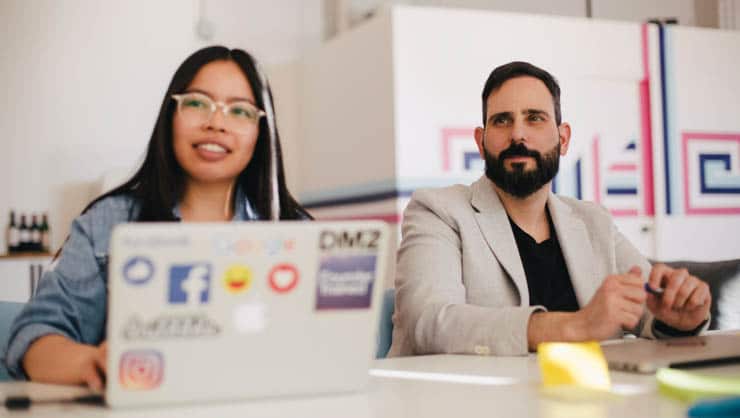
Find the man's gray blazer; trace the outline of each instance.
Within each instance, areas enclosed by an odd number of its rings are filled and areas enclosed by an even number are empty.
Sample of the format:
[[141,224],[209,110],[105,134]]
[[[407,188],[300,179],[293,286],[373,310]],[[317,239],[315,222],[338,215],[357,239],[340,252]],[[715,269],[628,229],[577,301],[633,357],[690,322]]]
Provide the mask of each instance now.
[[[528,351],[527,330],[529,317],[535,310],[546,310],[541,306],[530,306],[526,277],[508,217],[491,181],[484,176],[470,186],[457,185],[441,189],[418,190],[414,194],[404,213],[402,232],[403,237],[398,254],[393,340],[389,356],[438,353],[467,353],[505,355],[525,355]],[[626,273],[633,266],[639,266],[646,278],[651,268],[649,262],[616,228],[608,212],[596,204],[558,196],[550,193],[547,204],[579,305],[585,306],[608,275]],[[646,310],[635,332],[652,338],[652,315]]]

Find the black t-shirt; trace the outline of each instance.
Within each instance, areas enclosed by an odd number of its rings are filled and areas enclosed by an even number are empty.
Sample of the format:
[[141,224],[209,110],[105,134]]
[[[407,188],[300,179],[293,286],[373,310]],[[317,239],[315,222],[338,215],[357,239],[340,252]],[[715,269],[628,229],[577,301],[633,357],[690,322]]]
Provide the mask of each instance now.
[[509,218],[527,279],[530,305],[542,305],[550,311],[577,311],[579,307],[556,233],[548,212],[547,215],[550,228],[550,238],[540,243],[536,242],[533,238],[520,228]]

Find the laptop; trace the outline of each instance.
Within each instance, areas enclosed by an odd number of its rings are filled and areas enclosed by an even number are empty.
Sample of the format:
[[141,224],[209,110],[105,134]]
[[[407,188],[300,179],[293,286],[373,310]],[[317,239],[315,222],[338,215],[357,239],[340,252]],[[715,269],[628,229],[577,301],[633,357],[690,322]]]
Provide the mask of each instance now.
[[719,332],[706,335],[655,340],[641,339],[629,339],[602,343],[602,349],[610,369],[614,370],[641,373],[654,373],[660,368],[666,367],[681,368],[698,367],[729,363],[740,362],[740,330]]
[[124,224],[115,228],[110,243],[107,379],[105,401],[112,407],[320,394],[361,390],[368,382],[368,371],[374,358],[376,333],[387,260],[389,230],[384,223],[373,221],[343,222],[262,222],[211,224]]

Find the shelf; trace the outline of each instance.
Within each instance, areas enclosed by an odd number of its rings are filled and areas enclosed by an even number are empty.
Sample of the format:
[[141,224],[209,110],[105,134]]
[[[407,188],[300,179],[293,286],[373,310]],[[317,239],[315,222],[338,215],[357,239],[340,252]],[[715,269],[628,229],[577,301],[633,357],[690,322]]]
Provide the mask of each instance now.
[[14,260],[18,259],[39,258],[48,258],[53,257],[54,254],[50,253],[42,252],[18,252],[20,253],[0,254],[0,260]]

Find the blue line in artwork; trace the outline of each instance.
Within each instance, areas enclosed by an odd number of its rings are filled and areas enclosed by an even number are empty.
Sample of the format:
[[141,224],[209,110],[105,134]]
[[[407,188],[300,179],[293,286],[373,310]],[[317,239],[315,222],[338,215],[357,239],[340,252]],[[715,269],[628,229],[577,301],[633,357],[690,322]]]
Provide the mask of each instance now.
[[637,188],[607,188],[607,194],[610,195],[637,195]]
[[670,157],[670,135],[668,123],[668,112],[667,91],[666,68],[665,28],[663,25],[659,23],[659,45],[661,88],[662,110],[662,115],[664,150],[664,158],[666,205],[666,213],[670,215],[672,213],[671,194]]
[[465,152],[464,155],[464,164],[465,170],[469,170],[472,168],[472,164],[477,161],[481,161],[480,155],[476,152]]
[[730,170],[731,163],[730,160],[730,156],[726,154],[703,154],[699,156],[700,162],[699,167],[701,192],[707,194],[740,194],[740,188],[729,186],[731,187],[720,187],[707,185],[707,178],[710,162],[719,162],[723,164],[725,170]]
[[582,170],[582,161],[579,159],[576,163],[576,195],[577,199],[582,200],[582,176],[581,178]]

